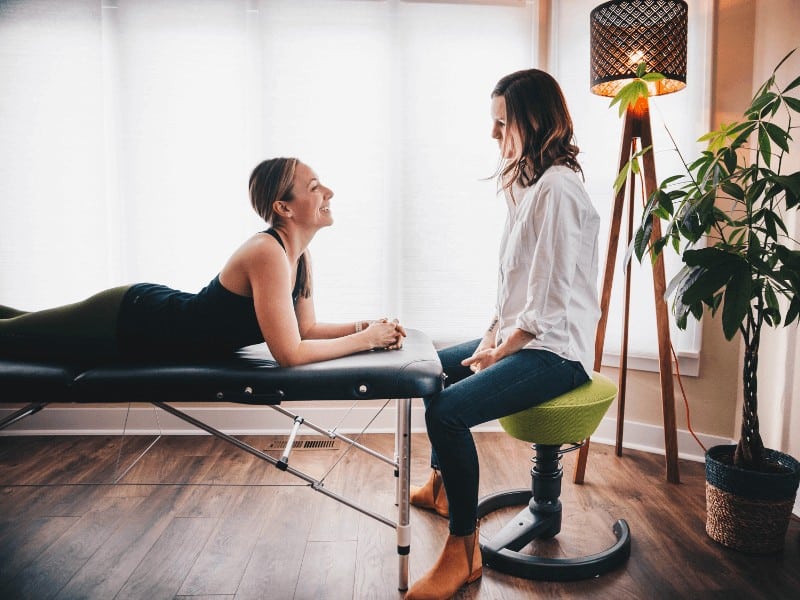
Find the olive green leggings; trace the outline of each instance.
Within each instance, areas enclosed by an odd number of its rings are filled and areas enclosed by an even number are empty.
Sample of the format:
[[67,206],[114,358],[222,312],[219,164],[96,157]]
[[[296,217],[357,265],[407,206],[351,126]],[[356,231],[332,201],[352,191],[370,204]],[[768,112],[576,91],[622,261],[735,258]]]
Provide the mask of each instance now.
[[45,359],[51,358],[55,359],[112,358],[118,354],[116,333],[118,316],[123,296],[130,286],[122,286],[103,291],[80,302],[41,311],[27,312],[0,305],[0,356],[8,358]]

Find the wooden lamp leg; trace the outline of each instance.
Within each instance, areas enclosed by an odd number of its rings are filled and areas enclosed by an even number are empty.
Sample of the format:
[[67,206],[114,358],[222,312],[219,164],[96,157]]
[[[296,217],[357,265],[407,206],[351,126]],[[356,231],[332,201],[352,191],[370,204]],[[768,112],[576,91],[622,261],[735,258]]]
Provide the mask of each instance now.
[[[659,353],[659,366],[664,427],[667,480],[672,483],[679,483],[677,452],[677,441],[668,313],[664,295],[666,288],[663,259],[660,255],[653,267],[655,306]],[[598,323],[596,337],[594,370],[599,371],[601,366],[611,293],[627,185],[631,185],[630,194],[629,219],[633,211],[633,181],[620,189],[614,199],[600,301],[601,316]],[[626,165],[635,150],[637,137],[641,142],[642,149],[652,146],[648,99],[640,99],[637,105],[628,109],[624,121],[618,173]],[[649,150],[642,158],[646,197],[657,188],[653,152]],[[583,483],[588,455],[589,441],[588,438],[579,452],[573,476],[574,483]],[[620,393],[624,403],[627,363],[620,360]],[[616,443],[617,453],[621,454],[622,428],[618,423]],[[660,224],[656,218],[653,228],[653,238],[660,237]],[[624,347],[620,358],[627,357],[627,340],[623,339]],[[624,404],[618,413],[618,419],[624,418]],[[626,308],[629,290],[626,284]]]

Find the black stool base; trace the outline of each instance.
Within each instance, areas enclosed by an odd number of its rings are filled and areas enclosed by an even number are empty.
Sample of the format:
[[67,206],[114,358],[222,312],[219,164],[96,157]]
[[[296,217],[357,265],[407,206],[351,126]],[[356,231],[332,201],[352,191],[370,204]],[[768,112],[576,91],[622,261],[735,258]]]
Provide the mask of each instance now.
[[[567,581],[590,578],[607,572],[623,564],[630,555],[630,531],[626,520],[617,520],[613,525],[613,531],[617,539],[616,543],[606,550],[589,556],[574,558],[545,558],[517,552],[534,539],[551,538],[560,531],[561,517],[561,508],[559,503],[550,510],[539,510],[530,506],[524,509],[490,540],[481,534],[480,545],[484,564],[502,572],[529,579],[555,581]],[[478,519],[500,508],[529,503],[532,497],[530,488],[497,493],[483,498],[478,505]]]

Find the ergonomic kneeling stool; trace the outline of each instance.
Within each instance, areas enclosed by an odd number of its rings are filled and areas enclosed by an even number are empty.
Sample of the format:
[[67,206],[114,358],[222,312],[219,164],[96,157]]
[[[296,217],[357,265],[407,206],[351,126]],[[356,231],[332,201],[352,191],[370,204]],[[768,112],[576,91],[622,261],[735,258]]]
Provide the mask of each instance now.
[[521,412],[499,419],[504,430],[513,437],[531,443],[535,453],[531,488],[500,492],[481,498],[478,508],[478,518],[483,517],[499,508],[528,503],[527,507],[520,512],[489,540],[481,535],[480,543],[484,564],[502,572],[530,579],[562,581],[590,578],[613,569],[626,561],[630,554],[630,532],[627,523],[620,519],[612,525],[617,541],[609,548],[596,554],[575,558],[546,558],[518,552],[534,539],[552,538],[560,532],[562,509],[560,499],[562,472],[560,456],[566,452],[578,449],[597,427],[616,395],[617,389],[613,382],[599,373],[594,373],[591,381],[561,396]]

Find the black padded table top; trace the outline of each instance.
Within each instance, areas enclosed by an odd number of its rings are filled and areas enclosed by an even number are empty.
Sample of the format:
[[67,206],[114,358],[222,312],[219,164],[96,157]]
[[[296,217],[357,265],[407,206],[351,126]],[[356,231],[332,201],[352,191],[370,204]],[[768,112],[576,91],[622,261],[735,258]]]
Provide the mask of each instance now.
[[179,401],[212,402],[225,401],[258,404],[275,404],[289,400],[333,400],[376,399],[420,397],[440,390],[443,384],[441,364],[429,338],[419,331],[409,330],[402,350],[366,352],[338,359],[295,367],[280,367],[270,359],[264,343],[244,348],[231,357],[196,362],[112,363],[90,367],[0,359],[0,402],[22,402],[30,400],[32,395],[47,394],[47,402],[78,402]]

